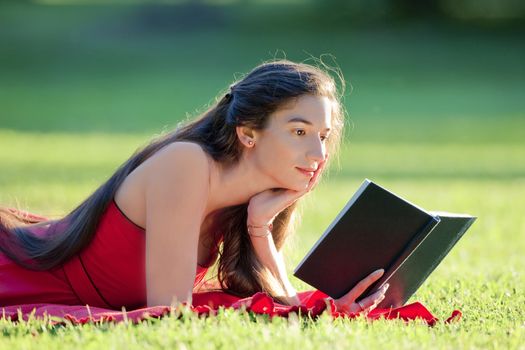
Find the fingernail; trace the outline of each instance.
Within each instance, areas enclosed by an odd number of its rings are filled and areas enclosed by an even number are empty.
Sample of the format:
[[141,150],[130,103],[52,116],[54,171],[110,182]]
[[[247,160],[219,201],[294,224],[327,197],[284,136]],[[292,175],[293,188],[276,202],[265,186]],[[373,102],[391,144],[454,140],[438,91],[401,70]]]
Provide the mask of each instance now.
[[385,272],[384,271],[384,269],[379,269],[375,271],[374,270],[374,274],[377,274]]
[[383,286],[383,287],[385,290],[389,288],[389,284],[388,283]]

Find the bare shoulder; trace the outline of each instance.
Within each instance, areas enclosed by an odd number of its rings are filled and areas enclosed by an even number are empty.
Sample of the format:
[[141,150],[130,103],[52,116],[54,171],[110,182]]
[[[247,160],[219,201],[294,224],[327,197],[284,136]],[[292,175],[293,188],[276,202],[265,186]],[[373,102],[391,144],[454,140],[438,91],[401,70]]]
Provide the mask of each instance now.
[[200,145],[190,142],[175,142],[161,149],[150,159],[150,163],[147,167],[145,179],[145,192],[156,196],[169,197],[176,195],[183,196],[191,194],[194,199],[196,195],[202,200],[207,197],[210,185],[210,170],[211,164],[207,154]]
[[115,195],[115,201],[121,210],[134,222],[141,227],[146,227],[147,198],[151,199],[166,200],[178,196],[188,196],[191,190],[192,198],[196,198],[200,201],[206,201],[209,194],[211,158],[199,144],[191,142],[181,142],[177,141],[164,147],[156,152],[130,173],[118,189]]
[[169,157],[175,157],[179,158],[181,157],[189,159],[196,157],[202,160],[207,160],[208,156],[202,147],[202,146],[194,142],[186,141],[176,141],[166,146],[159,150],[159,152],[163,152]]
[[[181,141],[177,141],[166,146],[161,149],[152,157],[149,172],[153,174],[160,175],[165,174],[167,176],[173,175],[172,171],[179,173],[184,173],[189,172],[199,177],[199,173],[204,172],[207,176],[209,173],[210,161],[209,156],[199,144],[191,142]],[[162,169],[165,170],[160,174],[157,172]]]

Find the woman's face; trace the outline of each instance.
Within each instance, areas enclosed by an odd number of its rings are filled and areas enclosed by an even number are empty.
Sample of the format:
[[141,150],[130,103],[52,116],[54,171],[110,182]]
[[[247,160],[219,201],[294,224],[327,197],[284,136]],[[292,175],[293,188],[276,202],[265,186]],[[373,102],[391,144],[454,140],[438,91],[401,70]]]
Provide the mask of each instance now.
[[[253,152],[259,170],[274,179],[276,188],[284,188],[298,190],[302,190],[308,186],[313,173],[326,156],[326,137],[330,135],[332,106],[331,100],[327,97],[308,95],[304,95],[293,100],[273,113],[270,117],[266,130],[254,131],[256,142]],[[297,169],[299,168],[310,170],[310,173]]]

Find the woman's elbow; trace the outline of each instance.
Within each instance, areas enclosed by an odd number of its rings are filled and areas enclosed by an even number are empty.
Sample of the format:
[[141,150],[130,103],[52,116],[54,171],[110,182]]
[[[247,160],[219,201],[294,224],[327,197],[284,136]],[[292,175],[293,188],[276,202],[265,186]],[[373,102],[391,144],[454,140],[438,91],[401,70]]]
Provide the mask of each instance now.
[[192,301],[191,298],[184,301],[178,301],[178,299],[174,298],[172,298],[171,302],[167,302],[167,301],[162,299],[154,300],[148,300],[147,303],[147,307],[165,306],[178,307],[178,306],[183,304],[188,306],[192,305]]
[[192,293],[191,289],[189,293],[175,294],[153,295],[149,294],[147,297],[147,307],[162,306],[177,306],[181,304],[192,305]]

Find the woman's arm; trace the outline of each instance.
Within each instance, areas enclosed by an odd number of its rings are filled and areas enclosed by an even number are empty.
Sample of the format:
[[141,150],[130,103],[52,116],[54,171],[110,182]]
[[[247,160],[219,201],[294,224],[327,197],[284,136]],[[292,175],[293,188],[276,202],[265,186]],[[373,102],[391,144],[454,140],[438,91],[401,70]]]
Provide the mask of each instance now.
[[[253,247],[260,262],[265,266],[278,278],[284,283],[286,296],[293,305],[299,305],[300,303],[297,293],[289,281],[286,270],[283,257],[281,252],[278,252],[274,243],[272,235],[270,234],[264,237],[250,236]],[[262,229],[259,229],[257,233],[258,235]]]
[[[269,189],[255,195],[251,198],[247,209],[248,213],[247,225],[251,221],[252,225],[259,226],[263,223],[269,223],[281,212],[288,207],[305,194],[311,191],[317,183],[320,175],[324,168],[329,156],[327,153],[325,159],[319,165],[308,185],[304,190],[298,191],[290,189],[280,189],[276,192],[275,189]],[[277,251],[271,234],[265,235],[262,231],[262,237],[255,237],[250,235],[257,256],[263,265],[267,266],[273,274],[282,280],[285,286],[285,291],[291,303],[295,305],[300,304],[297,294],[288,279],[282,256]],[[258,228],[253,227],[258,231],[268,230],[266,227]]]
[[168,146],[153,158],[146,161],[146,184],[145,188],[146,210],[146,267],[147,306],[169,305],[173,303],[184,302],[191,304],[192,300],[192,293],[196,272],[199,234],[208,197],[209,175],[209,166],[206,156],[200,147],[196,145],[179,143]]

